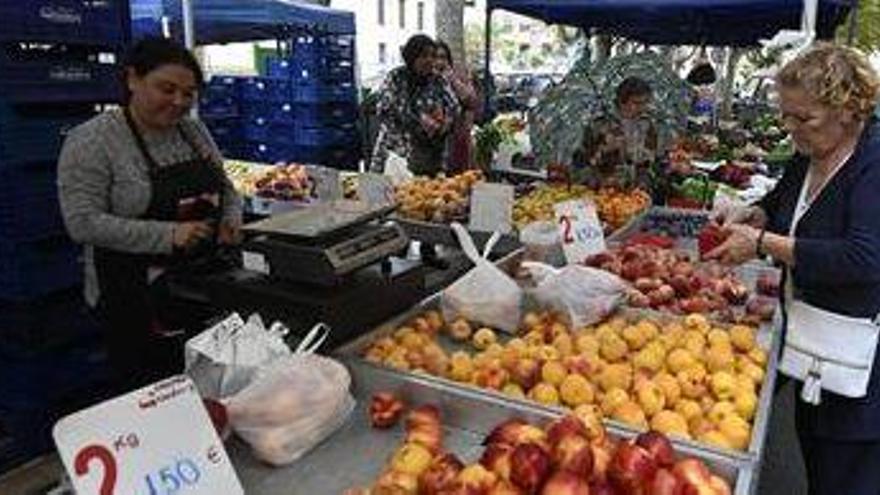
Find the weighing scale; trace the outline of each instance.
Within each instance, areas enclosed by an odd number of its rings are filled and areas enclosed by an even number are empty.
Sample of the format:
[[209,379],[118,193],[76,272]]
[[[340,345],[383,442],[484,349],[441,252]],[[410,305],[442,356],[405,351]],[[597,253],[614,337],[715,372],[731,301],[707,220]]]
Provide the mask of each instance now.
[[358,270],[380,262],[387,262],[390,256],[405,251],[410,241],[399,224],[384,219],[394,208],[388,205],[371,205],[360,201],[336,200],[284,213],[244,226],[243,230],[247,239],[242,252],[245,268],[268,275],[272,278],[292,282],[328,286],[337,285]]

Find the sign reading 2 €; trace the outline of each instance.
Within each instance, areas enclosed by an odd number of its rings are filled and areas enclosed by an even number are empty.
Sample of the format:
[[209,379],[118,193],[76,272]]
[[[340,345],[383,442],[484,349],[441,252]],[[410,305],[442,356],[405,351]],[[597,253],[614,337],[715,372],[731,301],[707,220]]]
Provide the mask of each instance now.
[[59,454],[77,492],[84,495],[243,495],[244,491],[193,383],[186,376],[176,376],[63,418],[56,423],[53,434]]

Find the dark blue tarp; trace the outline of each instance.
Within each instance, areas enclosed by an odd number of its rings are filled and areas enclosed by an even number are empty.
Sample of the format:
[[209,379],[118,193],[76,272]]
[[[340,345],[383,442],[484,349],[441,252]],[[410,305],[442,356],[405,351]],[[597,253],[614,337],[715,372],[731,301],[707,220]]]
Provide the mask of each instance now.
[[[193,0],[196,37],[196,43],[200,45],[281,38],[301,30],[317,31],[333,34],[355,34],[355,20],[354,13],[291,0]],[[132,21],[135,26],[151,22],[161,23],[161,16],[169,17],[173,33],[181,33],[181,0],[132,0]]]
[[[800,29],[803,0],[543,0],[488,0],[489,8],[502,9],[542,20],[551,23],[598,29],[646,43],[659,45],[700,44],[719,46],[744,46],[757,45],[760,39],[768,39],[781,29]],[[817,33],[820,38],[830,37],[838,24],[844,20],[853,0],[820,0]]]

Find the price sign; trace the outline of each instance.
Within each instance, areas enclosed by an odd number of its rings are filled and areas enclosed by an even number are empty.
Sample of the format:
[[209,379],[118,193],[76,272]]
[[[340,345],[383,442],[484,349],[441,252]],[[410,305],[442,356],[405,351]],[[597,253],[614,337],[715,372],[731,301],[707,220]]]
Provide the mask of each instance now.
[[53,434],[60,456],[77,493],[103,495],[172,495],[245,494],[193,383],[186,376],[176,376],[63,418],[54,427]]
[[383,174],[369,173],[365,173],[358,176],[358,194],[359,200],[371,205],[380,205],[393,204],[395,201],[394,187],[389,177]]
[[505,184],[479,183],[473,187],[470,205],[470,218],[469,227],[471,231],[490,232],[498,231],[505,234],[512,230],[512,216],[514,200],[514,187]]
[[571,264],[581,262],[591,255],[604,251],[606,247],[603,230],[594,205],[592,203],[581,200],[571,200],[554,205],[555,217],[560,233],[560,237],[567,262]]
[[339,171],[333,168],[315,165],[309,165],[308,170],[309,176],[313,179],[314,185],[313,196],[322,201],[332,201],[342,199],[343,194]]

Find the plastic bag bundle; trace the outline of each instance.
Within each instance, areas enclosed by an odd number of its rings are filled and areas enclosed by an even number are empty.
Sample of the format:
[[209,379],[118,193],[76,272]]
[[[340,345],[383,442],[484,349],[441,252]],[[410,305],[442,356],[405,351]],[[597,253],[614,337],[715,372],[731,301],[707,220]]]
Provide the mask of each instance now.
[[463,318],[471,322],[513,333],[517,330],[520,320],[523,291],[512,278],[487,259],[501,235],[496,231],[486,244],[482,255],[478,252],[471,236],[461,224],[453,223],[451,227],[458,238],[464,252],[476,266],[461,278],[442,292],[441,299],[441,307],[446,321],[452,321],[458,318]]
[[291,351],[284,341],[289,329],[276,322],[267,330],[258,314],[252,315],[245,323],[239,314],[234,313],[223,321],[190,339],[185,346],[186,372],[196,385],[202,397],[217,399],[232,395],[240,391],[250,383],[260,368],[279,358],[290,355]]
[[263,461],[276,466],[284,465],[294,462],[342,426],[354,409],[355,401],[349,390],[351,379],[347,369],[337,361],[313,353],[324,339],[311,346],[311,341],[318,330],[317,326],[302,343],[296,353],[275,361],[260,371],[251,384],[239,393],[225,401],[230,423],[234,432],[251,446],[255,456]]
[[559,313],[572,328],[582,328],[599,322],[615,311],[618,306],[624,299],[628,285],[620,278],[603,270],[577,265],[568,265],[560,270],[545,264],[530,262],[523,262],[522,267],[528,271],[537,282],[537,286],[533,289],[529,293],[540,306],[550,308]]

